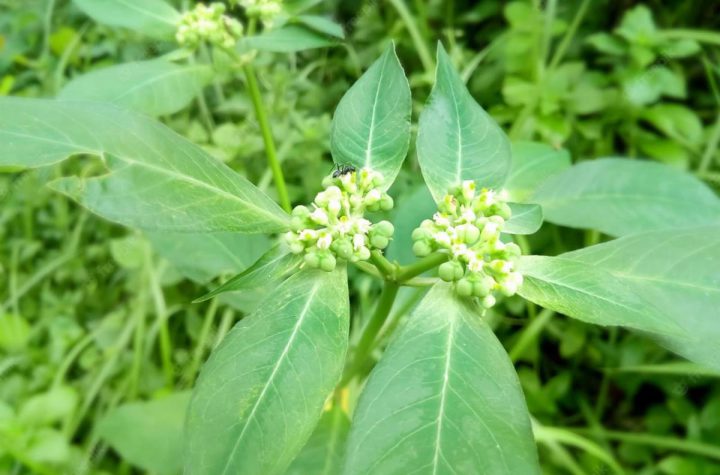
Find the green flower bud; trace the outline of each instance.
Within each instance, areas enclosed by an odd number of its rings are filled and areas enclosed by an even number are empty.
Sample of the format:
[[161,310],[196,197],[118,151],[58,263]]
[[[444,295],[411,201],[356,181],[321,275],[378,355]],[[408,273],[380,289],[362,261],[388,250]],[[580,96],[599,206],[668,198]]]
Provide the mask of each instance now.
[[456,291],[460,296],[465,297],[470,297],[473,292],[473,285],[467,278],[463,278],[457,281],[455,285]]
[[484,308],[488,309],[492,307],[496,304],[496,298],[492,295],[488,295],[482,299],[482,304]]
[[320,260],[320,267],[323,271],[330,272],[334,270],[336,266],[336,260],[334,256],[330,253],[329,253],[322,256]]
[[413,245],[413,252],[416,256],[420,257],[424,257],[432,253],[432,248],[426,241],[422,240],[423,241],[416,241]]
[[388,238],[393,236],[394,232],[394,226],[388,221],[381,221],[371,226],[371,233],[373,231],[379,235],[383,236]]
[[430,239],[432,236],[432,232],[425,228],[421,227],[414,229],[412,235],[412,239],[413,241],[424,240]]
[[450,282],[455,281],[461,278],[464,274],[464,269],[462,265],[458,262],[454,261],[449,261],[440,265],[438,269],[438,273],[440,278],[445,281]]
[[386,194],[381,198],[379,205],[380,203],[380,209],[384,211],[387,211],[392,209],[394,205],[394,203],[393,198]]
[[473,281],[473,295],[480,297],[484,297],[487,295],[489,295],[496,283],[492,277],[487,276],[483,276],[478,279]]
[[355,253],[355,257],[359,260],[368,260],[370,257],[370,250],[366,247],[360,247]]
[[320,258],[317,253],[313,252],[307,252],[309,253],[305,254],[304,259],[305,263],[310,267],[314,268],[318,268],[320,265]]
[[353,254],[353,247],[351,243],[348,239],[341,239],[333,242],[332,248],[339,257],[347,260],[351,258]]
[[389,240],[387,237],[380,235],[375,235],[370,238],[370,243],[374,248],[381,249],[385,249],[389,244]]

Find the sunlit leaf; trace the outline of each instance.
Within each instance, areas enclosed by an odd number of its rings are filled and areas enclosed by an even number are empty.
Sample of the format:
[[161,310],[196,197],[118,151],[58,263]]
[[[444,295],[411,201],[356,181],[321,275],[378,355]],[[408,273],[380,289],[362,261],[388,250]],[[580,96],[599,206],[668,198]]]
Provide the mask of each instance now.
[[530,203],[510,203],[512,213],[511,217],[505,224],[503,231],[508,234],[533,234],[541,227],[543,220],[542,208],[539,205]]
[[344,268],[331,273],[313,270],[299,272],[275,289],[254,313],[239,322],[213,353],[203,369],[193,394],[187,423],[186,472],[194,474],[279,474],[284,472],[310,436],[320,418],[325,401],[340,378],[348,343],[349,311],[347,282]]
[[280,207],[247,180],[191,143],[154,120],[107,104],[70,102],[14,98],[0,98],[0,166],[38,167],[59,162],[74,154],[88,154],[105,157],[110,174],[86,179],[71,177],[55,182],[53,187],[69,195],[94,212],[112,221],[139,228],[189,232],[232,231],[246,233],[264,233],[285,230],[289,217]]
[[547,221],[571,227],[596,229],[613,236],[622,236],[650,230],[697,226],[720,222],[720,200],[704,183],[689,174],[659,163],[635,160],[606,158],[578,164],[546,181],[533,196],[531,201],[541,204]]
[[352,423],[344,474],[428,473],[540,474],[539,466],[528,413],[518,379],[509,358],[489,327],[469,305],[458,300],[446,284],[438,284],[425,297],[390,344],[377,367],[373,370],[359,401]]
[[334,162],[338,164],[351,164],[359,168],[367,167],[383,173],[387,188],[393,182],[407,153],[410,139],[410,125],[411,99],[409,85],[397,56],[393,45],[384,52],[342,98],[333,117],[331,136],[331,148]]
[[211,69],[208,65],[181,65],[160,59],[121,64],[98,70],[74,78],[60,91],[58,98],[62,100],[83,100],[107,102],[154,116],[171,114],[185,108],[212,78]]
[[720,240],[720,225],[695,229],[658,231],[626,237],[563,255],[564,258],[571,259],[609,272],[629,291],[654,304],[668,320],[683,330],[678,332],[653,336],[665,347],[691,360],[720,371]]
[[180,13],[168,3],[162,0],[73,0],[74,4],[85,13],[99,23],[131,29],[153,37],[164,38],[172,38],[176,30],[176,26],[180,19]]
[[420,116],[417,143],[418,158],[424,178],[435,200],[439,201],[447,192],[450,187],[459,183],[463,180],[475,180],[479,187],[498,188],[503,186],[510,170],[511,162],[510,143],[504,132],[473,98],[468,91],[441,44],[438,43],[436,81],[427,104]]

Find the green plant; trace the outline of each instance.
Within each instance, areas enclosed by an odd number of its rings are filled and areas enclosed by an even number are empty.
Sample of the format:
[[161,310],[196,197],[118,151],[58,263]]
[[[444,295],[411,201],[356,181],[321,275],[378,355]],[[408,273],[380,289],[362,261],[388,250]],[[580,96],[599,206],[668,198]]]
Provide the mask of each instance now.
[[[299,206],[291,216],[249,181],[154,120],[110,105],[11,98],[0,99],[0,166],[30,168],[54,166],[76,154],[99,156],[77,176],[64,176],[50,186],[110,221],[146,230],[201,233],[286,234],[252,266],[205,297],[228,291],[270,289],[268,296],[226,336],[202,370],[188,410],[186,452],[188,473],[284,473],[309,439],[347,437],[332,443],[329,472],[380,473],[419,470],[495,473],[540,473],[531,422],[512,362],[488,325],[486,308],[515,293],[544,308],[519,337],[526,339],[555,312],[596,325],[628,327],[696,363],[718,370],[718,326],[709,318],[718,306],[717,270],[720,200],[696,178],[660,164],[607,158],[570,166],[565,153],[539,144],[523,143],[512,147],[501,129],[470,95],[441,45],[438,49],[435,85],[420,119],[416,148],[423,177],[431,198],[427,219],[439,207],[432,222],[393,226],[376,213],[389,210],[394,201],[386,194],[403,164],[410,142],[411,91],[393,48],[387,50],[344,96],[334,115],[330,140],[333,158],[339,166],[353,165],[327,181],[311,209]],[[617,239],[553,257],[519,255],[528,245],[525,235],[538,231],[544,215],[548,222],[597,230]],[[347,281],[348,263],[379,280],[383,288],[371,317],[351,324]],[[389,318],[401,287],[432,287],[404,322]],[[365,383],[349,430],[337,410],[343,398],[343,388]],[[404,266],[390,260],[382,252],[391,236],[423,257]],[[328,430],[325,418],[312,435],[326,403],[335,408],[326,415],[346,430]],[[557,432],[536,425],[537,440],[557,440]],[[602,461],[604,452],[576,434],[573,443],[585,444]],[[429,207],[420,199],[396,207]],[[294,464],[317,462],[301,454]],[[391,341],[376,362],[376,357],[387,338]]]

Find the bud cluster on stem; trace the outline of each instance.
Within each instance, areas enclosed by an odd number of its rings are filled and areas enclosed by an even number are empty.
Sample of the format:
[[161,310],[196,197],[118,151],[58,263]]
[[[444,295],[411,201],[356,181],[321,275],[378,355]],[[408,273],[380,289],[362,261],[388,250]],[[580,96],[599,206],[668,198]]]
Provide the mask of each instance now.
[[475,181],[464,181],[461,185],[451,188],[438,205],[438,212],[430,219],[424,221],[412,233],[414,253],[421,258],[437,251],[449,255],[448,261],[439,266],[439,278],[449,282],[454,282],[457,293],[462,296],[474,296],[480,298],[484,307],[488,308],[494,305],[498,293],[508,296],[514,295],[522,283],[522,275],[515,270],[515,263],[521,252],[515,243],[504,243],[500,238],[505,222],[511,215],[506,193],[482,188],[477,194]]
[[282,0],[237,0],[236,3],[244,8],[248,17],[260,19],[265,25],[269,25],[282,11]]
[[337,258],[354,262],[370,259],[372,249],[382,250],[387,247],[394,231],[393,225],[388,221],[381,221],[374,224],[364,216],[366,211],[390,210],[393,206],[393,199],[382,189],[383,177],[379,172],[365,168],[336,176],[328,176],[323,180],[324,190],[317,194],[311,207],[297,206],[292,210],[291,230],[283,236],[292,253],[304,253],[304,258],[307,265],[327,271],[335,269]]
[[208,5],[200,3],[193,9],[184,13],[179,23],[176,35],[176,39],[179,45],[190,48],[196,48],[203,42],[226,49],[233,48],[243,33],[243,25],[235,19],[225,14],[226,8],[224,4],[216,2]]

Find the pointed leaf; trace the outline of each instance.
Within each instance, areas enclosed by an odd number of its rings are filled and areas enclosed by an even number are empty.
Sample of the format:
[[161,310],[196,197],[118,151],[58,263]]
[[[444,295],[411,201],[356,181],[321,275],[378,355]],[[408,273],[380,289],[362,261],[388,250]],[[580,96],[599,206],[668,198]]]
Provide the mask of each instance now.
[[542,209],[539,205],[530,203],[509,203],[512,211],[511,217],[504,225],[503,232],[509,234],[532,234],[538,231],[542,225],[543,219]]
[[305,14],[296,16],[297,20],[306,26],[320,33],[326,34],[341,39],[345,37],[344,31],[342,26],[330,19],[322,16],[316,15]]
[[437,284],[427,295],[410,316],[405,326],[393,340],[367,382],[355,413],[349,438],[345,474],[434,473],[540,474],[539,466],[528,413],[517,376],[507,354],[491,330],[476,312],[465,303],[458,300],[446,284]]
[[716,370],[720,370],[720,275],[720,226],[682,230],[671,230],[651,232],[622,238],[563,255],[563,257],[602,269],[610,273],[631,292],[651,302],[663,310],[662,315],[681,328],[683,332],[653,336],[665,347],[691,360]]
[[310,436],[321,414],[325,401],[340,378],[348,343],[349,307],[346,274],[343,268],[331,273],[311,270],[302,271],[281,284],[253,314],[240,321],[213,353],[203,369],[193,394],[187,422],[186,473],[239,474],[282,474]]
[[280,279],[289,274],[299,266],[302,261],[302,256],[297,254],[290,253],[289,250],[280,244],[276,244],[263,255],[253,264],[241,273],[194,301],[195,303],[205,301],[222,293],[226,292],[259,287]]
[[519,291],[521,296],[541,306],[589,323],[601,325],[616,325],[666,335],[683,334],[682,328],[676,323],[669,320],[662,310],[640,296],[631,288],[608,272],[598,267],[561,256],[556,257],[540,256],[522,256],[518,263],[518,270],[524,275],[524,281]]
[[539,186],[550,177],[570,167],[571,163],[570,156],[566,150],[554,148],[549,145],[537,142],[521,141],[512,143],[512,166],[505,187],[513,200],[526,201]]
[[152,119],[106,104],[11,98],[0,98],[0,166],[39,167],[59,162],[76,153],[106,156],[110,173],[99,177],[84,179],[72,177],[55,183],[54,188],[69,195],[94,212],[112,221],[141,228],[189,232],[232,231],[246,233],[267,233],[285,230],[289,217],[280,207],[248,181],[201,149]]
[[346,414],[339,405],[335,405],[330,410],[325,412],[312,435],[303,449],[288,469],[285,475],[336,475],[342,470],[347,436],[350,426],[350,422]]
[[162,0],[73,0],[74,4],[81,10],[96,21],[103,24],[128,28],[156,38],[172,38],[175,33],[177,24],[180,19],[180,13],[168,3]]
[[154,116],[171,114],[186,107],[212,78],[211,69],[208,65],[180,65],[161,59],[126,63],[94,71],[75,78],[60,91],[57,99],[66,100],[83,100],[114,103],[119,106]]
[[367,167],[383,173],[386,187],[390,186],[399,172],[408,150],[410,138],[411,95],[409,85],[396,53],[394,43],[383,54],[357,81],[343,97],[338,106],[333,118],[331,134],[331,148],[333,159],[336,164],[351,164],[358,168]]
[[447,192],[450,187],[459,183],[463,180],[475,180],[479,186],[498,189],[503,186],[510,170],[511,162],[510,143],[504,132],[470,94],[441,44],[438,44],[436,77],[434,86],[427,104],[420,116],[417,143],[418,158],[424,178],[435,200],[439,201]]
[[243,38],[239,43],[241,51],[254,50],[282,53],[288,53],[301,51],[318,48],[333,46],[337,40],[330,39],[326,36],[309,29],[301,25],[287,25],[280,28],[270,30],[260,35]]
[[622,236],[645,231],[683,227],[701,226],[710,223],[720,223],[720,199],[702,182],[691,175],[666,165],[645,161],[611,158],[606,158],[580,163],[546,181],[533,196],[531,201],[541,204],[547,221],[567,226],[582,228],[592,228],[613,236]]

